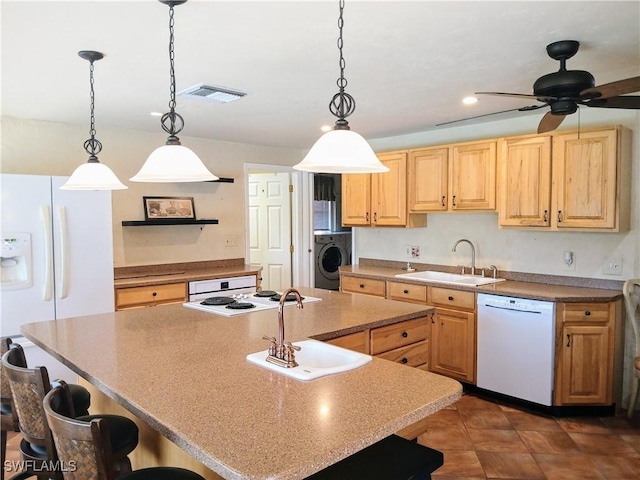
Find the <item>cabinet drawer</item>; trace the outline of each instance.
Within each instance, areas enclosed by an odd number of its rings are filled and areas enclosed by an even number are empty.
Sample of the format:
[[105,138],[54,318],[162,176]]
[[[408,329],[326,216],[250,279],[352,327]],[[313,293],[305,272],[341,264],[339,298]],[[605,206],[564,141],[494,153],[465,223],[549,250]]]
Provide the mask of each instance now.
[[428,362],[428,341],[425,340],[414,344],[388,351],[378,355],[377,357],[403,364],[414,367],[422,366]]
[[607,323],[609,319],[609,303],[569,303],[564,305],[564,322],[589,322]]
[[423,285],[415,285],[398,282],[387,282],[387,294],[389,299],[417,303],[425,304],[427,299],[427,287]]
[[430,324],[427,317],[417,319],[377,328],[371,330],[371,354],[374,355],[414,343],[427,340]]
[[359,293],[385,297],[385,281],[381,280],[346,276],[341,276],[341,288],[343,292],[352,293]]
[[430,303],[448,308],[453,308],[469,310],[474,310],[476,305],[474,292],[435,287],[431,287],[431,298]]
[[174,284],[169,284],[116,289],[116,309],[136,305],[167,303],[185,301],[187,296],[187,283],[176,283]]
[[366,354],[369,354],[368,336],[368,330],[366,331],[358,332],[327,340],[326,343],[332,344],[344,348]]

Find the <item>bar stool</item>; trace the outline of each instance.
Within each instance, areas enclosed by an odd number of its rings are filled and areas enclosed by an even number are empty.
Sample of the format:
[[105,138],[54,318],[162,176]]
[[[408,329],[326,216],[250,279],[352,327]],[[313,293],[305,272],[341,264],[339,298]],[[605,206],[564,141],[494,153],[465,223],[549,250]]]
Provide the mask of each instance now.
[[[75,471],[62,474],[68,479],[89,478],[100,480],[115,480],[116,476],[113,459],[113,451],[108,447],[114,443],[103,418],[95,418],[89,421],[83,421],[67,417],[64,412],[59,410],[65,402],[66,392],[66,384],[62,383],[46,395],[43,402],[44,411],[52,433],[59,459],[63,465],[73,465]],[[205,480],[202,476],[192,471],[174,467],[153,467],[137,470],[119,477],[118,480]]]
[[[38,367],[31,369],[14,366],[14,361],[19,363],[24,354],[18,344],[2,355],[2,366],[8,379],[23,439],[20,443],[20,450],[23,460],[29,460],[27,469],[13,479],[24,478],[35,475],[57,479],[62,478],[59,469],[51,471],[48,467],[57,465],[57,458],[49,427],[46,421],[43,405],[44,396],[52,389],[46,367]],[[138,429],[133,421],[125,417],[114,415],[90,415],[81,417],[89,420],[101,418],[113,435],[114,441],[112,447],[119,474],[131,472],[131,463],[127,456],[138,445]],[[67,410],[70,415],[74,415],[72,399],[67,405]]]
[[[1,391],[1,401],[0,405],[1,423],[1,460],[2,466],[4,466],[6,457],[6,448],[8,432],[19,432],[19,427],[16,413],[11,394],[9,382],[0,363]],[[9,350],[9,346],[12,342],[10,337],[2,337],[0,344],[0,356]],[[4,468],[1,469],[0,476],[0,480],[4,480]]]
[[634,355],[631,368],[632,372],[632,385],[627,415],[630,420],[633,416],[638,395],[638,391],[640,383],[640,279],[629,279],[624,283],[623,290],[623,294],[625,301],[627,321],[631,325],[633,334],[632,338],[627,339],[631,344]]

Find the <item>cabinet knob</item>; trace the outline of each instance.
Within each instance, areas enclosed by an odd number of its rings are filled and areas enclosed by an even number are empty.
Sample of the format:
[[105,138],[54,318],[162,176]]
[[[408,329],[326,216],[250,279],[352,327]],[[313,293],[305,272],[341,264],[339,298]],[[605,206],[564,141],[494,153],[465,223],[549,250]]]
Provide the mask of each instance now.
[[585,311],[585,316],[590,316],[591,314],[591,312],[589,311]]
[[449,301],[453,301],[454,299],[454,297],[453,296],[449,296],[448,299]]
[[402,358],[401,362],[404,364],[407,364],[408,363],[408,359],[406,358]]
[[152,296],[156,297],[154,296],[157,296],[157,292],[153,292],[152,295]]
[[359,287],[360,289],[361,287],[361,289],[365,287],[364,284],[360,284]]
[[410,292],[406,289],[404,290],[403,291],[404,294],[408,294]]
[[403,338],[407,338],[408,337],[408,333],[407,332],[403,332],[402,335]]

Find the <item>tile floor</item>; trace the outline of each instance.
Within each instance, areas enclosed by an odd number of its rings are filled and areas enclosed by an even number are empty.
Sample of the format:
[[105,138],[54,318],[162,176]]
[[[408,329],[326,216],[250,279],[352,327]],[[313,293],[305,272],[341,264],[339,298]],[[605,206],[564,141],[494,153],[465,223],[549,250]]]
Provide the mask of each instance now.
[[433,480],[519,479],[562,480],[640,480],[640,414],[629,421],[626,416],[606,417],[552,417],[527,412],[472,395],[466,395],[455,404],[432,415],[428,420],[428,430],[418,438],[419,443],[444,452],[444,465],[432,474]]
[[[640,413],[630,421],[625,416],[556,418],[531,413],[471,395],[465,395],[461,400],[429,417],[427,431],[419,437],[418,442],[444,452],[444,465],[432,474],[433,480],[525,479],[538,480],[640,480]],[[18,460],[19,434],[10,434],[7,449],[7,460]]]

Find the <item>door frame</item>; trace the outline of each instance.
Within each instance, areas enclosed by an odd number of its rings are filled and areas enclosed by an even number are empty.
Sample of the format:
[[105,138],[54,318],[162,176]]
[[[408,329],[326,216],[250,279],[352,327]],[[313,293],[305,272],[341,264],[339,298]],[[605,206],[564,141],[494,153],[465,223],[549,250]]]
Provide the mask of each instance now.
[[289,166],[255,163],[244,163],[244,170],[245,230],[245,259],[250,259],[249,203],[248,199],[249,191],[249,171],[270,172],[286,172],[291,174],[291,180],[293,187],[293,192],[291,198],[291,217],[292,239],[294,250],[292,257],[292,285],[312,287],[315,285],[313,255],[313,175],[307,172],[298,171]]

